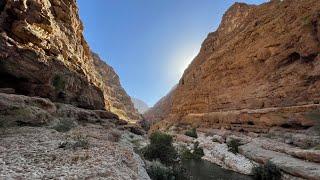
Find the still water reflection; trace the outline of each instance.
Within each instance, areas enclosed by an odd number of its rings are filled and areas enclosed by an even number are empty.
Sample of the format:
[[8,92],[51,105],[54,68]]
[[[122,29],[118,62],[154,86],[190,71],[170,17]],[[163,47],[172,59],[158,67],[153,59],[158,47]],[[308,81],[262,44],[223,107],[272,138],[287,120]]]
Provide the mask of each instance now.
[[250,176],[243,175],[229,170],[224,169],[219,166],[204,160],[187,160],[182,162],[184,167],[187,169],[188,173],[192,176],[191,179],[194,180],[252,180],[254,179]]

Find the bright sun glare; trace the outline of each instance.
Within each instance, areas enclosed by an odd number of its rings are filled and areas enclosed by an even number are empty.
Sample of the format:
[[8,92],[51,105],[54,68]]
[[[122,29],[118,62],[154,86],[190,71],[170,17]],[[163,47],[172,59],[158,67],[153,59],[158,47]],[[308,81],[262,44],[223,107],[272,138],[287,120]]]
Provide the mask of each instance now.
[[176,51],[176,53],[172,55],[171,59],[170,57],[170,63],[169,61],[168,66],[166,69],[170,82],[174,82],[177,83],[182,76],[185,70],[196,56],[198,54],[200,47],[196,45],[192,44],[187,44],[189,45],[185,45]]

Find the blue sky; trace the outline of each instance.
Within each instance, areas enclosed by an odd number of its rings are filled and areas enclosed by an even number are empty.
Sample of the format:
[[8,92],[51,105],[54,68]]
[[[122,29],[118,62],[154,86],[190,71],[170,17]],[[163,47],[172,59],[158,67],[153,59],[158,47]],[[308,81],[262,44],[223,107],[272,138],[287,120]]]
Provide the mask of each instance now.
[[[236,1],[230,0],[78,0],[79,12],[84,25],[84,35],[92,50],[100,55],[100,57],[113,67],[120,77],[122,85],[130,96],[136,97],[144,101],[150,106],[157,102],[162,96],[166,95],[171,88],[178,82],[184,70],[196,55],[199,51],[202,42],[206,37],[209,32],[215,31],[218,26],[225,11]],[[253,4],[260,4],[267,0],[242,0],[238,1]]]

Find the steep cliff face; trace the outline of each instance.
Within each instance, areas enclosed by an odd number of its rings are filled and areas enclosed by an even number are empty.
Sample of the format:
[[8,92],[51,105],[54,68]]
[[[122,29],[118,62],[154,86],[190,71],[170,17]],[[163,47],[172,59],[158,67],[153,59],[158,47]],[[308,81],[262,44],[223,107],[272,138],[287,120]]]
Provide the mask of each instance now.
[[31,0],[25,1],[21,0],[17,1],[5,0],[1,4],[0,27],[1,34],[0,43],[0,68],[1,72],[0,85],[3,87],[10,87],[15,89],[17,93],[26,95],[46,97],[56,101],[71,103],[85,108],[100,109],[104,108],[103,94],[99,87],[101,82],[97,79],[87,43],[86,43],[82,34],[83,28],[78,16],[78,11],[74,0],[68,0],[64,1],[56,0]]
[[[173,102],[171,110],[171,119],[176,120],[196,114],[198,120],[207,121],[219,121],[215,117],[223,115],[208,115],[208,113],[234,111],[236,115],[223,122],[231,123],[242,123],[241,119],[251,119],[246,117],[250,112],[243,113],[236,110],[249,109],[263,109],[275,107],[281,112],[283,107],[297,106],[301,105],[319,103],[320,97],[319,89],[320,85],[320,4],[318,0],[289,0],[279,1],[275,0],[258,6],[236,3],[226,12],[217,31],[210,33],[203,43],[199,54],[185,71],[173,96]],[[261,122],[263,120],[252,116],[252,120]],[[263,110],[258,114],[266,114]]]
[[101,78],[104,84],[103,85],[103,93],[104,93],[106,109],[110,110],[112,112],[117,114],[120,118],[134,120],[138,120],[139,118],[139,114],[136,109],[135,109],[130,97],[122,87],[120,83],[119,77],[115,72],[113,68],[102,61],[98,55],[94,53],[92,53],[92,55],[94,62],[95,67]]
[[[0,4],[0,88],[13,88],[17,94],[45,97],[55,101],[72,104],[80,107],[94,109],[110,109],[114,108],[119,109],[118,105],[112,100],[117,95],[105,88],[105,78],[113,78],[114,74],[109,77],[102,77],[97,71],[88,46],[82,34],[83,30],[82,24],[78,15],[78,11],[75,0],[2,0]],[[131,109],[124,109],[125,113],[121,112],[119,115],[134,113]],[[127,98],[122,98],[120,102],[126,103]],[[128,119],[129,116],[122,117]]]

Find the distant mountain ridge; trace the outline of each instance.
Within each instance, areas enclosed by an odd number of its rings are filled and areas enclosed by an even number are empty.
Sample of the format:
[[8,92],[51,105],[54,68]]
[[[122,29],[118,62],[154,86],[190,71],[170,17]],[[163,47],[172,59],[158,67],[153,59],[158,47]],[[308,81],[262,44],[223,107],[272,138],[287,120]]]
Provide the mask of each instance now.
[[149,106],[143,101],[139,99],[132,97],[131,96],[131,101],[133,102],[135,109],[137,109],[139,113],[143,114],[144,113],[149,110]]
[[172,87],[168,94],[160,99],[156,104],[143,114],[143,116],[146,120],[150,121],[155,122],[162,120],[164,118],[169,114],[172,107],[172,101],[174,92],[177,87],[177,85],[173,86],[175,87]]

